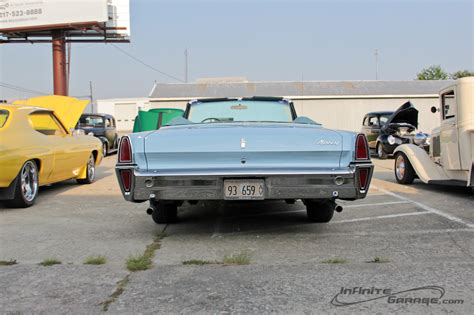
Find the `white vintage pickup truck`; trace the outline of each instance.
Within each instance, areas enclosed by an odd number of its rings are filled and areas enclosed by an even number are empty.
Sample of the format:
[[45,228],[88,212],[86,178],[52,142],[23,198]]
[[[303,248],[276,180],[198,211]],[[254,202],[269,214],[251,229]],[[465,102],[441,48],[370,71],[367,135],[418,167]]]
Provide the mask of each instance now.
[[474,188],[474,77],[467,77],[458,80],[452,85],[440,91],[440,101],[439,108],[433,107],[431,112],[440,114],[440,126],[432,131],[429,153],[420,147],[412,144],[405,144],[398,146],[394,153],[395,159],[394,169],[396,180],[402,184],[411,184],[417,178],[426,183],[455,185]]

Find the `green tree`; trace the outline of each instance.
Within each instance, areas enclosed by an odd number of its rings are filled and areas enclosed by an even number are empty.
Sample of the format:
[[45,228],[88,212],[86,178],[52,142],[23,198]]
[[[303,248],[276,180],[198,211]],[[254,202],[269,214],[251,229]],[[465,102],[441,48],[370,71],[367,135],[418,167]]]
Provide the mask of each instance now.
[[456,80],[460,78],[471,76],[474,76],[474,72],[472,72],[468,70],[460,70],[451,74],[451,78],[454,80]]
[[442,69],[440,65],[432,65],[431,67],[425,68],[420,72],[417,75],[417,80],[447,80],[449,77],[448,73]]

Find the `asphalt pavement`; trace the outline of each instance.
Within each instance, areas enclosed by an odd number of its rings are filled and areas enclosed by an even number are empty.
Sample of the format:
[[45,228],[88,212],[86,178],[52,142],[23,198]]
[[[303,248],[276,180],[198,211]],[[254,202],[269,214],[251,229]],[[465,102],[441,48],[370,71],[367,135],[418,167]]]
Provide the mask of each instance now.
[[[289,205],[283,202],[235,203],[209,202],[192,205],[186,204],[179,209],[179,224],[157,225],[145,212],[147,205],[125,202],[120,194],[113,169],[116,156],[109,156],[98,169],[98,180],[91,185],[79,186],[73,180],[41,188],[36,206],[25,209],[7,209],[0,205],[0,261],[17,261],[16,265],[0,266],[0,313],[187,313],[387,313],[474,313],[474,272],[474,196],[471,191],[457,187],[426,185],[418,181],[408,186],[397,185],[393,175],[393,160],[374,160],[376,168],[368,198],[352,202],[341,202],[345,211],[336,214],[329,224],[308,223],[303,203]],[[152,268],[145,271],[129,272],[124,264],[131,255],[143,254],[158,234],[164,235],[154,255]],[[96,255],[106,256],[106,265],[83,265],[85,258]],[[37,265],[46,259],[56,259],[62,264],[46,267]],[[228,257],[240,257],[242,265],[224,263]]]

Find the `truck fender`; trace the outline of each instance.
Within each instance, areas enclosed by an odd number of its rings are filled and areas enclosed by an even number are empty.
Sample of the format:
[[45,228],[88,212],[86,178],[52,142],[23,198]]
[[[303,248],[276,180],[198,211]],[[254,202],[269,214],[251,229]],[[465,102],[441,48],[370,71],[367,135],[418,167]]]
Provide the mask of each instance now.
[[436,165],[425,150],[418,146],[413,144],[402,144],[395,149],[394,154],[395,156],[399,152],[404,153],[407,157],[416,173],[421,181],[425,183],[435,180],[448,180],[449,178],[445,175],[440,166]]

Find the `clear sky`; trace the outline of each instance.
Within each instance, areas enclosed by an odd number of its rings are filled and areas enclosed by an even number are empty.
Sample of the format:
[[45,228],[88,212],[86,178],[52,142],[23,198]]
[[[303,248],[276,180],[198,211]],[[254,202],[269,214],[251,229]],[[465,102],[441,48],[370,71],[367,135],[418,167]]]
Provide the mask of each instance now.
[[[243,76],[252,81],[375,80],[375,49],[379,50],[379,80],[412,80],[420,69],[437,63],[450,72],[462,69],[474,70],[474,0],[426,1],[422,0],[400,1],[387,0],[369,1],[267,1],[263,0],[219,1],[167,1],[131,0],[131,44],[117,44],[127,52],[158,69],[184,80],[184,49],[189,49],[189,82],[204,77]],[[103,44],[73,44],[70,95],[84,96],[89,94],[89,81],[93,82],[95,98],[136,97],[147,97],[155,81],[169,83],[177,82],[138,63],[112,46]],[[0,45],[0,82],[52,94],[51,46],[47,44]],[[0,87],[0,98],[30,97],[25,93]]]

